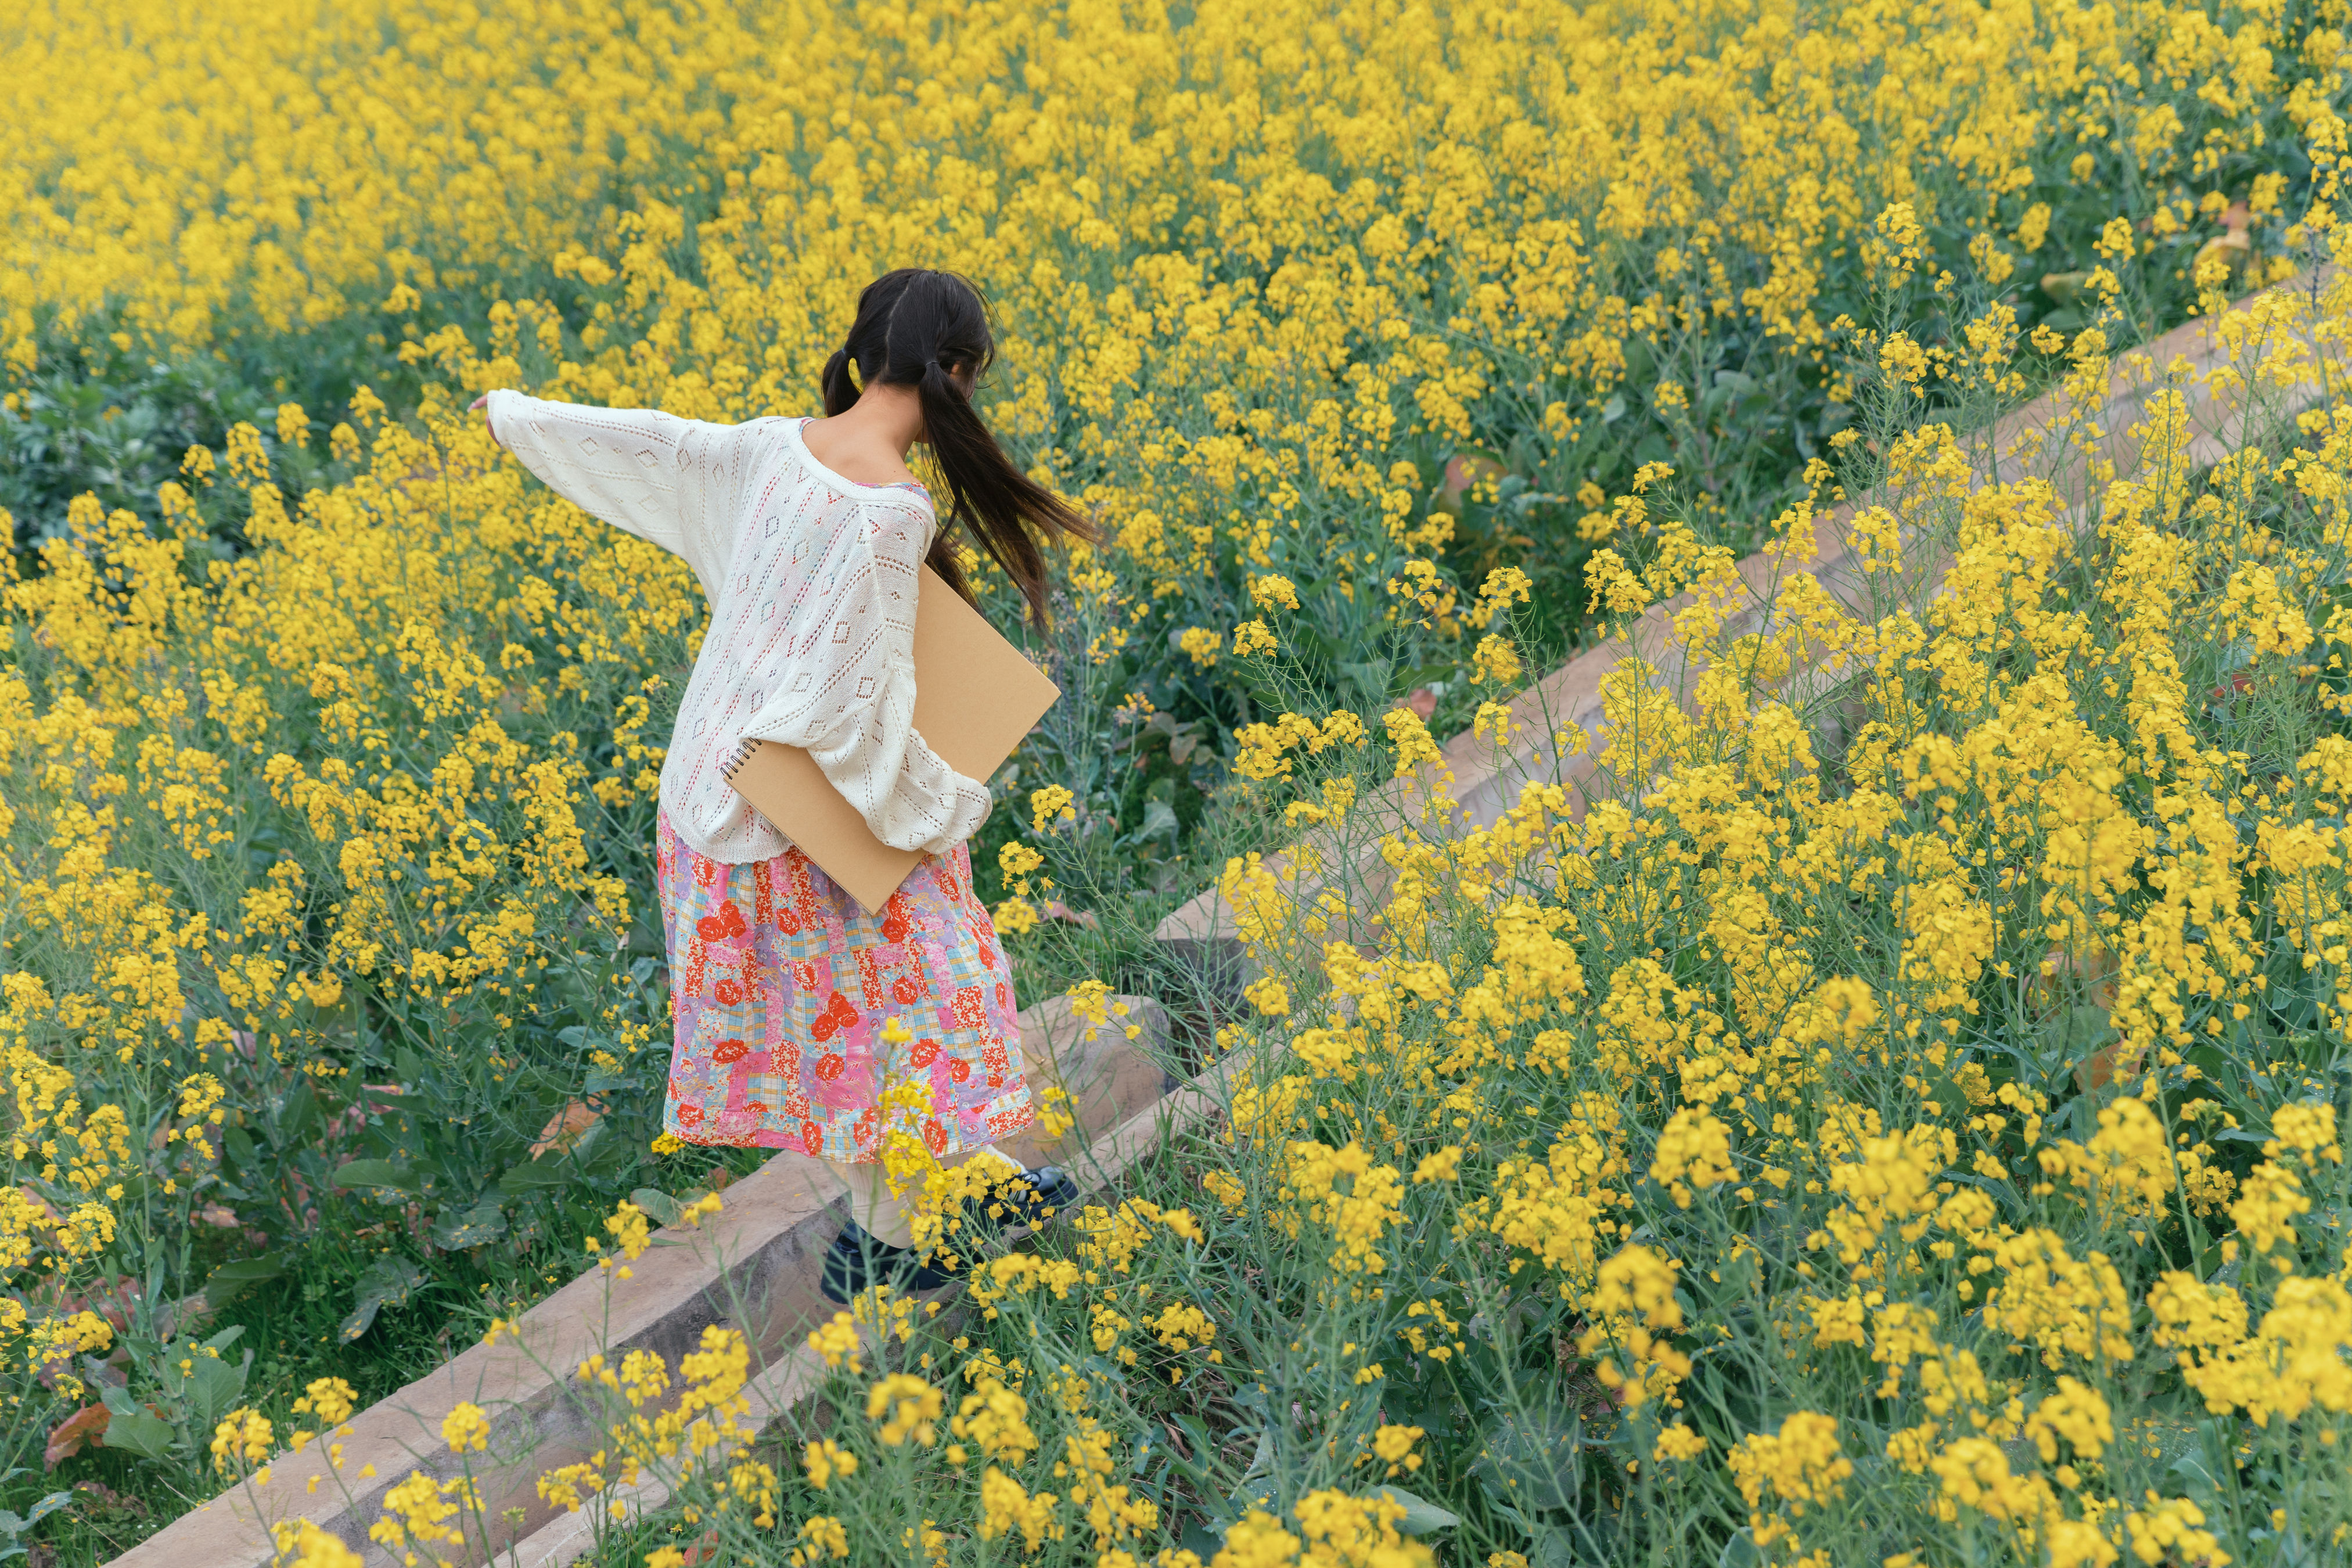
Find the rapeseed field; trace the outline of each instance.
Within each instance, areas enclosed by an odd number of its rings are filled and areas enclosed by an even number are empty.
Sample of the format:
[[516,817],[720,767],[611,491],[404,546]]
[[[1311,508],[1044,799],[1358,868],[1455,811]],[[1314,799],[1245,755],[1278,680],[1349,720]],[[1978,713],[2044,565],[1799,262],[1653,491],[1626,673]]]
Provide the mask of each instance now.
[[[0,566],[0,1137],[1,1544],[99,1562],[479,1337],[731,1170],[652,1137],[667,1041],[648,856],[655,770],[701,613],[686,571],[537,489],[461,410],[490,386],[729,420],[805,409],[861,283],[892,265],[953,266],[990,293],[1005,350],[983,406],[1021,458],[1102,520],[1034,647],[1068,695],[1005,775],[985,845],[1029,999],[1155,991],[1197,1026],[1186,1071],[1221,1066],[1221,1113],[1031,1247],[980,1258],[960,1321],[887,1300],[820,1330],[830,1425],[754,1438],[740,1338],[583,1372],[611,1405],[612,1448],[542,1479],[543,1497],[599,1517],[603,1561],[1334,1564],[2319,1564],[2352,1552],[2343,1158],[2347,586],[2352,441],[2336,258],[2345,16],[2331,5],[1768,5],[631,6],[291,5],[257,17],[136,4],[34,13],[0,33],[24,131],[0,157],[0,340],[13,548]],[[1693,675],[1629,662],[1607,689],[1606,788],[1531,787],[1497,825],[1473,830],[1428,784],[1440,735],[1499,727],[1528,679],[1662,605]],[[1222,880],[1253,964],[1237,1000],[1154,952],[1157,917]],[[464,1480],[401,1483],[374,1534],[395,1556],[466,1562],[487,1527]],[[2200,389],[2130,348],[2193,316],[2221,322],[2236,367]],[[2039,393],[2066,410],[2038,454],[1984,477],[1971,429]],[[1811,576],[1814,522],[1850,497],[1858,578]],[[1753,550],[1783,568],[1761,630],[1727,631]],[[289,1522],[283,1561],[329,1568],[357,1548]],[[1309,887],[1297,837],[1378,878]],[[2222,451],[2197,442],[2196,396],[2239,406]],[[652,1475],[671,1500],[623,1520],[606,1490]],[[1412,824],[1368,809],[1406,778]],[[2118,371],[2145,393],[2110,430]]]

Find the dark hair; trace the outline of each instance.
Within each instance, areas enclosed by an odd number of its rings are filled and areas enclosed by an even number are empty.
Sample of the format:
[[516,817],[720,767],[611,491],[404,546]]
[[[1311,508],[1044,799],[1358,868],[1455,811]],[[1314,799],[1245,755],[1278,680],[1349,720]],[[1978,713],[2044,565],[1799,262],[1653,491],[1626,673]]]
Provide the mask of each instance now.
[[821,379],[827,416],[846,413],[859,398],[848,369],[854,361],[861,384],[915,385],[919,391],[927,442],[950,500],[926,563],[970,602],[973,596],[949,541],[949,530],[960,520],[1024,595],[1033,625],[1045,622],[1045,571],[1037,534],[1093,540],[1097,535],[1090,520],[1014,467],[978,415],[953,373],[968,369],[973,384],[993,359],[994,345],[984,299],[971,283],[955,273],[919,268],[894,269],[864,289],[845,345],[829,358]]

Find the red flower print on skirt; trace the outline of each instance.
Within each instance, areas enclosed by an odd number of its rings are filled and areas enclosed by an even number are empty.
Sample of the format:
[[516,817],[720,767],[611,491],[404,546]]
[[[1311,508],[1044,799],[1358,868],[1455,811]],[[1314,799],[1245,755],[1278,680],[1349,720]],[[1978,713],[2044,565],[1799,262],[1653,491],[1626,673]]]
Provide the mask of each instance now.
[[689,1142],[793,1148],[825,1159],[875,1160],[884,1145],[880,1097],[912,1081],[922,1085],[929,1104],[905,1127],[942,1156],[992,1143],[1030,1122],[1034,1114],[1021,1057],[1013,984],[986,910],[971,892],[966,849],[923,858],[878,915],[869,914],[795,848],[763,863],[713,862],[680,839],[665,814],[657,820],[659,892],[670,960],[675,1040],[664,1128]]
[[697,933],[706,942],[719,942],[743,935],[747,928],[741,912],[731,900],[721,903],[713,914],[700,918],[696,923]]
[[845,995],[836,991],[833,994],[830,1003],[811,1026],[812,1036],[820,1042],[829,1041],[840,1030],[853,1026],[859,1021],[861,1016],[849,1003]]

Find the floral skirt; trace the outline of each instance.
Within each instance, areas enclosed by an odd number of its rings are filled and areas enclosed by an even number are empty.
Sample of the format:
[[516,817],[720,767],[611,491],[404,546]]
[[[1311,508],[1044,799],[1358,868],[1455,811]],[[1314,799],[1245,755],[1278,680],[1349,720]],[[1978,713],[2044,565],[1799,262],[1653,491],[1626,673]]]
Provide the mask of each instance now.
[[[883,1093],[911,1079],[928,1084],[929,1110],[921,1131],[933,1152],[942,1155],[992,1143],[1033,1121],[1011,977],[988,910],[973,892],[967,848],[924,858],[877,916],[835,885],[795,847],[767,861],[732,865],[709,860],[679,839],[665,812],[657,825],[658,885],[669,957],[675,1041],[664,1114],[665,1130],[697,1144],[794,1148],[831,1160],[861,1163],[879,1159]],[[882,1037],[889,1020],[902,1021],[910,1037],[894,1046]]]

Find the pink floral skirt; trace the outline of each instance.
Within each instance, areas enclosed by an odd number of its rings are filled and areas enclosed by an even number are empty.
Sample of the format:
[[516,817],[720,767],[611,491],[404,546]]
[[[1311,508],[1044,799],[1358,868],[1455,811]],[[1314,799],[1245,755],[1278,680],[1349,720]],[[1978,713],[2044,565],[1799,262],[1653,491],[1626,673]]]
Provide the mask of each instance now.
[[[795,847],[762,863],[712,862],[679,839],[665,812],[656,826],[658,885],[670,963],[675,1041],[664,1114],[665,1130],[694,1144],[796,1148],[823,1158],[861,1163],[879,1158],[882,1094],[910,1079],[929,1084],[929,1110],[921,1132],[935,1154],[990,1145],[1033,1121],[1011,976],[988,911],[973,892],[967,848],[923,858],[878,915],[870,914]],[[900,1019],[911,1037],[895,1047],[882,1038],[885,1024]]]

